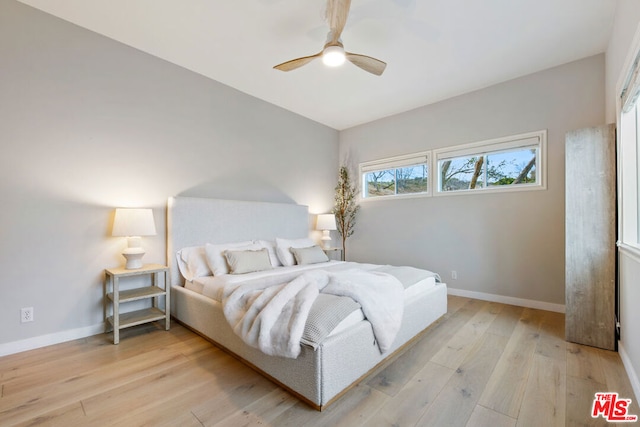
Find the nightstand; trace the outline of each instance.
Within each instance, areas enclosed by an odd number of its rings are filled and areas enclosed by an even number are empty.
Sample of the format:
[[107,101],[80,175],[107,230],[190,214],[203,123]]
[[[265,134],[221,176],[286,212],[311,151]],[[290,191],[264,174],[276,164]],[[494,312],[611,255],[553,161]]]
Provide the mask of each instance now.
[[344,261],[343,256],[343,252],[342,248],[325,248],[323,250],[330,260],[336,260]]
[[[104,295],[104,306],[105,328],[107,333],[109,324],[113,327],[114,344],[119,344],[119,331],[122,329],[158,320],[165,320],[166,331],[170,329],[170,297],[168,267],[163,265],[155,264],[148,264],[138,269],[113,268],[105,270]],[[119,286],[119,279],[145,275],[150,275],[152,279],[152,285],[120,291]],[[120,304],[148,298],[152,298],[152,307],[120,314]],[[165,296],[164,311],[159,306],[158,301],[160,296]],[[164,274],[164,288],[159,287],[159,274]],[[109,302],[113,305],[112,316],[107,315]]]

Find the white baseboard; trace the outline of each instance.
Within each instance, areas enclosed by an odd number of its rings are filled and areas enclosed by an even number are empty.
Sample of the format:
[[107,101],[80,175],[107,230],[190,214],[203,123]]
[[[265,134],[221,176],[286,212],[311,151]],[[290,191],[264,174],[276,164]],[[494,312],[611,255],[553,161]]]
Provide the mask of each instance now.
[[456,296],[461,296],[476,299],[513,305],[550,311],[561,313],[565,313],[565,305],[561,304],[557,304],[534,300],[525,299],[473,291],[451,288],[448,287],[448,294]]
[[103,322],[96,325],[59,332],[18,341],[0,344],[0,356],[4,356],[56,344],[82,338],[98,334],[103,333],[105,327]]
[[632,386],[635,396],[635,401],[638,402],[638,398],[640,395],[640,381],[638,376],[633,366],[632,365],[631,360],[624,347],[621,341],[618,341],[618,352],[621,358],[626,371]]
[[[104,332],[104,324],[101,323],[96,325],[40,336],[18,341],[0,344],[0,357],[25,351],[99,334]],[[565,312],[565,306],[563,305],[518,298],[452,288],[448,288],[448,294],[489,301],[563,313]],[[635,379],[634,390],[637,396],[640,392],[636,375]],[[625,364],[626,370],[632,369],[629,360]]]

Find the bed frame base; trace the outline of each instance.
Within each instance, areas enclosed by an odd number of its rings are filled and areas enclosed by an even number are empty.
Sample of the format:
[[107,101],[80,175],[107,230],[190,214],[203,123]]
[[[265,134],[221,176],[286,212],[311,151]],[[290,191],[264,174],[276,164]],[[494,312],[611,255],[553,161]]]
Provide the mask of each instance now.
[[300,355],[297,359],[268,356],[256,349],[248,346],[233,332],[223,315],[220,303],[181,287],[172,287],[172,301],[175,305],[172,312],[177,321],[268,378],[317,410],[322,410],[374,371],[389,363],[419,339],[428,328],[446,312],[446,285],[438,284],[430,292],[407,303],[403,325],[390,352],[381,356],[370,323],[365,320],[348,329],[327,338],[316,351],[304,345]]
[[339,399],[373,373],[388,366],[418,341],[430,330],[438,324],[441,318],[438,319],[422,331],[385,358],[355,381],[323,405],[319,405],[292,389],[247,360],[239,356],[221,344],[217,342],[178,319],[172,316],[173,320],[205,339],[213,345],[268,379],[311,407],[316,410],[322,411]]
[[203,338],[213,345],[255,371],[268,379],[272,382],[284,389],[297,398],[318,411],[322,411],[327,405],[323,406],[318,405],[276,379],[247,360],[239,356],[224,346],[176,318],[172,316],[175,321]]

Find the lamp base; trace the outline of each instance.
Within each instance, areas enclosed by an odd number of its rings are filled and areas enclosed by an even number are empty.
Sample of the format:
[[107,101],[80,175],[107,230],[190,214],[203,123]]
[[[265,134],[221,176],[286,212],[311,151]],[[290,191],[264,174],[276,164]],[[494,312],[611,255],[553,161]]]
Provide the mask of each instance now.
[[142,258],[145,254],[145,251],[140,247],[127,247],[122,253],[126,260],[125,269],[139,269],[143,267]]
[[331,239],[329,230],[323,230],[323,234],[321,238],[322,244],[323,249],[330,249]]

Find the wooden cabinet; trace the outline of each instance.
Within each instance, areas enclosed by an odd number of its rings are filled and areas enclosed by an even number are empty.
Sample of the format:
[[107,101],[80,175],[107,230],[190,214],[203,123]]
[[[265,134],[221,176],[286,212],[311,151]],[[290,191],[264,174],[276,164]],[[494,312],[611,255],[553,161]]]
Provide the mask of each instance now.
[[615,131],[614,124],[600,127],[567,132],[565,147],[565,198],[565,237],[566,265],[565,269],[566,341],[612,350],[616,349],[615,316],[615,306],[616,186]]
[[[104,313],[106,326],[111,325],[114,336],[114,344],[119,344],[119,330],[145,323],[164,319],[166,330],[170,329],[170,294],[168,286],[169,280],[168,273],[169,267],[156,264],[148,264],[139,269],[131,269],[117,268],[105,270],[104,299]],[[130,277],[141,276],[150,275],[152,279],[152,285],[126,290],[120,290],[120,279]],[[121,313],[120,304],[143,299],[152,299],[152,307],[144,309]],[[162,295],[166,298],[163,310],[159,305],[159,299]],[[108,316],[108,304],[113,306],[112,315]],[[163,277],[163,287],[160,287],[160,273]]]

